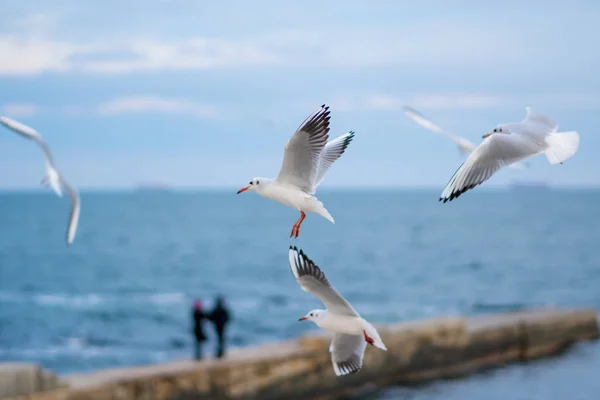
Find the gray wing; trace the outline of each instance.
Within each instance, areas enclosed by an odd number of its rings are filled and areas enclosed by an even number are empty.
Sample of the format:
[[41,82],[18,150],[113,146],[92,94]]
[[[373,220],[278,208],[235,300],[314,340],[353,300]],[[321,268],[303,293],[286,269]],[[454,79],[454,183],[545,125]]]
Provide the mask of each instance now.
[[317,176],[314,185],[315,188],[321,183],[332,164],[343,154],[354,137],[355,132],[351,131],[327,143],[321,153],[318,168]]
[[47,163],[54,167],[52,154],[51,154],[50,150],[40,134],[34,129],[22,123],[7,117],[0,117],[0,122],[6,127],[16,133],[24,137],[32,140],[39,144],[42,149],[46,157]]
[[408,117],[418,124],[436,133],[445,135],[455,142],[463,152],[470,152],[474,150],[476,146],[470,141],[453,133],[442,128],[428,119],[422,114],[416,110],[406,106],[404,106],[403,111]]
[[309,194],[313,194],[315,190],[314,182],[317,175],[319,165],[320,155],[327,142],[328,138],[330,113],[328,107],[322,104],[321,108],[309,116],[300,126],[285,146],[284,158],[280,172],[276,179],[281,182],[297,186]]
[[335,333],[330,346],[331,358],[335,374],[339,376],[357,372],[362,368],[364,353],[367,344],[363,336],[359,335],[352,335],[341,333]]
[[558,128],[558,124],[553,120],[547,116],[533,110],[532,107],[526,107],[526,117],[522,122],[526,124],[533,124],[539,127],[544,130],[544,133],[551,133],[556,132]]
[[304,254],[302,250],[299,251],[295,246],[290,246],[289,253],[289,261],[291,269],[297,281],[303,290],[311,293],[319,299],[326,306],[327,310],[335,314],[353,316],[360,316],[347,301],[341,296],[329,282],[325,275],[317,265]]
[[34,129],[20,122],[7,117],[0,117],[0,123],[9,129],[18,134],[24,137],[31,139],[37,138],[41,138],[41,135]]
[[55,168],[53,157],[50,150],[48,146],[41,136],[39,137],[32,137],[33,140],[40,145],[41,148],[45,155],[47,163],[54,168]]
[[510,134],[494,133],[483,141],[469,156],[466,161],[462,164],[452,177],[441,195],[439,200],[445,202],[450,201],[458,197],[463,193],[486,181],[503,166],[509,165],[526,158],[544,151],[538,144],[519,135]]
[[66,237],[67,246],[71,244],[73,241],[77,230],[80,212],[80,198],[78,192],[72,187],[61,177],[60,178],[61,182],[65,190],[71,201],[71,206]]

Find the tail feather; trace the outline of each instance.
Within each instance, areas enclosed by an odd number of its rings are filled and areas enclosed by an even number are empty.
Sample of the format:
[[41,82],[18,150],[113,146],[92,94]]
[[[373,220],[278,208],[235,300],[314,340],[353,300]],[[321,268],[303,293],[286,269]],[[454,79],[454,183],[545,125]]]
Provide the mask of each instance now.
[[331,215],[328,211],[324,206],[322,202],[320,201],[315,197],[313,197],[315,207],[314,212],[325,218],[331,222],[331,223],[335,224],[334,218]]
[[562,163],[574,155],[578,149],[580,140],[579,135],[576,131],[571,131],[567,132],[562,132],[549,134],[546,138],[546,140],[548,147],[545,152],[547,159],[550,164],[555,164]]
[[373,345],[380,349],[388,351],[386,347],[374,326],[367,321],[363,319],[362,321],[363,325],[363,328],[368,336],[372,339],[373,339]]

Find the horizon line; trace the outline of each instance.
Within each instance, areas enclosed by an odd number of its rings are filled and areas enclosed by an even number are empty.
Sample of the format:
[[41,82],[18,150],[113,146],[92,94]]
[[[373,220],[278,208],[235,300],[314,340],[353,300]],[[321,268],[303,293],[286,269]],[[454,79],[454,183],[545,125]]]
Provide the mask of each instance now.
[[[126,193],[163,192],[167,193],[172,192],[227,192],[231,191],[236,192],[239,188],[236,186],[166,186],[150,187],[133,185],[135,186],[94,186],[77,188],[79,192],[121,192]],[[504,191],[524,189],[528,190],[600,190],[600,185],[561,185],[532,182],[517,183],[518,187],[514,184],[498,185],[490,185],[479,188],[479,191]],[[320,189],[318,193],[331,192],[360,191],[430,191],[443,190],[443,186],[433,185],[404,185],[350,186],[341,185]],[[38,194],[51,193],[45,188],[32,187],[16,188],[4,188],[0,187],[0,193],[27,193]]]

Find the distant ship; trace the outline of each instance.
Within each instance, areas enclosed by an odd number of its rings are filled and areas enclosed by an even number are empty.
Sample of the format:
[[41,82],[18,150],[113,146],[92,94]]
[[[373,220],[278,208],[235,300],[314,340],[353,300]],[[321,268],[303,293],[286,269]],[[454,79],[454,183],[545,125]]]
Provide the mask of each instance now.
[[170,186],[168,184],[160,182],[143,182],[145,183],[141,183],[136,186],[135,190],[139,192],[166,192],[170,190]]

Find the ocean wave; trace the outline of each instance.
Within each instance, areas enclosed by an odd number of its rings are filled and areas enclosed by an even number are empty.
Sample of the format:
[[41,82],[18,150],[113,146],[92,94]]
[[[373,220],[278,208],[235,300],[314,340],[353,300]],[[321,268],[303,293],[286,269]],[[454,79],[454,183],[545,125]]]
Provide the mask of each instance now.
[[142,296],[137,300],[144,302],[148,302],[159,305],[163,305],[184,304],[186,300],[186,294],[179,292],[175,292],[171,293],[165,293],[153,294],[149,296]]
[[42,293],[31,295],[30,293],[10,292],[0,292],[0,303],[27,304],[33,304],[45,307],[55,307],[79,309],[92,309],[101,307],[105,305],[120,304],[125,304],[130,303],[140,305],[148,304],[158,306],[182,305],[186,304],[187,298],[186,294],[182,292],[172,292],[152,293],[140,295],[139,294],[97,293],[78,294],[58,293]]
[[82,295],[72,295],[50,294],[42,294],[34,296],[34,302],[41,305],[62,306],[77,308],[93,307],[106,302],[106,298],[99,295],[92,294]]
[[[133,345],[114,340],[99,338],[73,337],[69,337],[56,344],[40,347],[24,347],[0,348],[0,359],[30,360],[51,359],[62,357],[74,357],[83,359],[117,357],[124,358],[138,356],[146,356],[161,361],[168,357],[168,351],[151,346],[145,345]],[[172,340],[165,343],[171,348],[184,348],[186,343],[179,347],[173,347]]]

